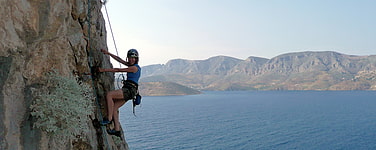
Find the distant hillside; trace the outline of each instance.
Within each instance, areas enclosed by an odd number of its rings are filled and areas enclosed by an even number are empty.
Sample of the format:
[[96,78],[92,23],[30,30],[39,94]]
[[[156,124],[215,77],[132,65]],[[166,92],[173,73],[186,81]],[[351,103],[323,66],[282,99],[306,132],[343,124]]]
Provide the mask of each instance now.
[[376,55],[368,56],[361,56],[347,55],[331,51],[320,52],[316,52],[306,51],[308,52],[289,53],[277,56],[273,58],[269,59],[257,57],[250,57],[245,60],[224,56],[213,57],[205,60],[191,60],[177,59],[169,61],[166,65],[153,65],[143,67],[142,82],[173,82],[199,90],[376,90]]
[[169,82],[142,82],[144,83],[140,83],[140,88],[139,86],[140,93],[141,95],[146,96],[157,96],[176,95],[187,95],[200,94],[201,92],[185,86],[180,85],[180,84]]
[[143,70],[142,75],[145,76],[149,76],[163,74],[191,74],[214,75],[226,75],[227,71],[232,68],[236,65],[243,61],[239,59],[225,56],[218,56],[203,60],[194,60],[196,61],[191,60],[177,59],[171,60],[166,63],[166,65],[152,65],[143,67]]

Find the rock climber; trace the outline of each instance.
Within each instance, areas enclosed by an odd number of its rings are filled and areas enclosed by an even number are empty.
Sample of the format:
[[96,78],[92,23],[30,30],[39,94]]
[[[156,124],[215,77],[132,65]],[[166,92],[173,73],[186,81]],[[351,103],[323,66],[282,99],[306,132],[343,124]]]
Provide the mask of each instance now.
[[100,122],[103,126],[114,122],[114,129],[107,130],[108,134],[112,135],[121,136],[119,117],[118,109],[122,106],[129,100],[134,98],[138,91],[138,83],[141,73],[141,69],[138,64],[139,60],[139,55],[137,49],[132,49],[128,50],[127,55],[127,61],[126,61],[115,55],[107,51],[108,50],[101,49],[102,53],[110,56],[117,61],[127,66],[127,68],[98,68],[98,72],[127,72],[127,77],[125,81],[123,81],[123,85],[122,89],[110,91],[106,93],[107,109],[107,117],[104,117],[102,121]]

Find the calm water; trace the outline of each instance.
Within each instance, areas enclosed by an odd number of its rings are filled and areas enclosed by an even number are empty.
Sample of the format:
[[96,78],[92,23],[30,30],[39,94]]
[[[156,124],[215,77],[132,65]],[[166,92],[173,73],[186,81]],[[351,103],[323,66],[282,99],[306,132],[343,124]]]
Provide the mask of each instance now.
[[132,115],[131,103],[128,103],[120,109],[121,121],[129,147],[133,150],[158,149],[192,149],[213,150],[224,149],[228,150],[249,149],[310,149],[314,150],[321,149],[376,149],[376,92],[372,91],[258,91],[243,92],[206,92],[200,95],[186,96],[143,97],[142,106],[136,108],[136,117]]

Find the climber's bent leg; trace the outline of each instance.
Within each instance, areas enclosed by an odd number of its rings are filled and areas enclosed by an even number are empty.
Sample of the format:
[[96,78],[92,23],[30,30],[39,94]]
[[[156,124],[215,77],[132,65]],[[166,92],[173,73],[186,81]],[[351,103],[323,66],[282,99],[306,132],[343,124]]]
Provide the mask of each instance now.
[[124,101],[123,94],[122,90],[116,90],[108,92],[106,96],[107,104],[107,117],[109,121],[112,121],[113,119],[114,106],[115,101]]

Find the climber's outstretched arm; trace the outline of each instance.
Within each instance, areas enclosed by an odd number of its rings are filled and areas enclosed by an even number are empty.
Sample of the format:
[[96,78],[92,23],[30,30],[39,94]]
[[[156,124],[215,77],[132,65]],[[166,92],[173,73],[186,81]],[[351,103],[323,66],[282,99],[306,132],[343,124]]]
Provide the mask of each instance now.
[[106,50],[102,49],[101,50],[102,53],[110,56],[117,61],[123,64],[128,66],[128,62],[113,54]]
[[98,68],[98,71],[101,72],[137,72],[138,70],[139,69],[135,66],[131,66],[127,68]]

